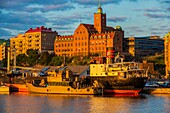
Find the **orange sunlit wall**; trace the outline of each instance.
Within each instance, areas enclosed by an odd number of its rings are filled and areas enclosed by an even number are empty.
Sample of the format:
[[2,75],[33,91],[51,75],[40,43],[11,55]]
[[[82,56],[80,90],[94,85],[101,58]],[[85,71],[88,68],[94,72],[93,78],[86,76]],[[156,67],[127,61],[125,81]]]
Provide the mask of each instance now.
[[[100,5],[99,5],[97,13],[94,13],[94,25],[90,24],[85,24],[81,23],[74,32],[74,34],[70,36],[61,36],[57,37],[54,43],[55,47],[54,46],[54,51],[56,55],[61,56],[65,54],[67,54],[67,56],[86,56],[92,54],[96,54],[96,53],[103,57],[106,57],[106,48],[109,47],[113,47],[116,52],[123,52],[123,44],[124,32],[120,26],[118,26],[115,28],[107,26],[106,25],[106,15],[103,11]],[[72,44],[72,47],[70,47],[68,43]]]

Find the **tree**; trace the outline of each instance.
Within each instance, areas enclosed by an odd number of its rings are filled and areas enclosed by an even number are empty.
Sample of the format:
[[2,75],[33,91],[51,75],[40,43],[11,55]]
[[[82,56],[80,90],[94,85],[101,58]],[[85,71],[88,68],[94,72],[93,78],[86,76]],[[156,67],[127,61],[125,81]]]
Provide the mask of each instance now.
[[58,56],[54,56],[56,57],[53,57],[51,63],[48,65],[55,66],[60,66],[62,63],[62,57]]
[[29,49],[30,50],[26,50],[28,51],[26,52],[28,56],[27,58],[27,62],[29,66],[31,66],[35,65],[36,61],[39,57],[38,51],[37,50]]
[[28,66],[27,61],[27,56],[24,54],[19,54],[18,56],[17,54],[16,61],[16,65],[19,66]]
[[52,60],[52,56],[47,52],[43,52],[42,54],[41,52],[38,62],[38,64],[44,65],[48,65],[51,61]]
[[7,58],[6,58],[2,60],[2,63],[3,67],[7,67]]

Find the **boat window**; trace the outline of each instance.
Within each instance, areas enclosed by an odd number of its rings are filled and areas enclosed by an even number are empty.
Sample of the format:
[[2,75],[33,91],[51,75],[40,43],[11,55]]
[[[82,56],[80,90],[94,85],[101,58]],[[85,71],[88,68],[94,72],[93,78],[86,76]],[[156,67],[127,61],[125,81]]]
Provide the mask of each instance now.
[[114,67],[111,65],[107,66],[110,67]]

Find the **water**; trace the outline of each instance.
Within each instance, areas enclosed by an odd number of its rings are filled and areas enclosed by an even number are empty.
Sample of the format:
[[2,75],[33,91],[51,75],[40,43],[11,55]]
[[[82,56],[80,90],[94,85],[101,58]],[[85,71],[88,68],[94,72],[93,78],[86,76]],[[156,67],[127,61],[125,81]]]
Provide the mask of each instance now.
[[170,95],[141,95],[137,96],[131,95],[124,95],[106,96],[102,96],[76,95],[58,95],[36,94],[31,94],[17,93],[13,93],[11,94],[0,94],[0,113],[169,113],[170,111]]

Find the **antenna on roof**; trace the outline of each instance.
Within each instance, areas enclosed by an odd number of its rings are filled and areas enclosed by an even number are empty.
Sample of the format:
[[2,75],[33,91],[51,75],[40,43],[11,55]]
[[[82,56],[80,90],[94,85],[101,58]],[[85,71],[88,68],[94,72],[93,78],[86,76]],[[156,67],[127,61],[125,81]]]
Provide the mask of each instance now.
[[98,6],[101,7],[100,0],[98,0]]

